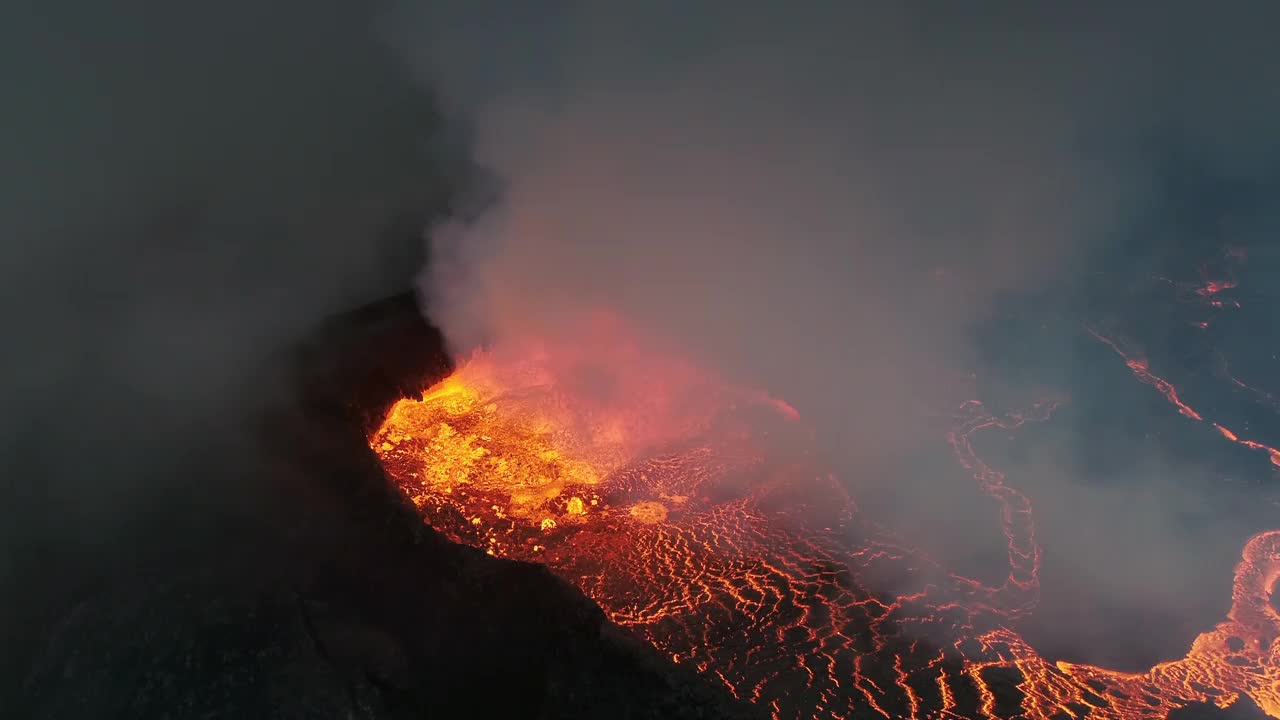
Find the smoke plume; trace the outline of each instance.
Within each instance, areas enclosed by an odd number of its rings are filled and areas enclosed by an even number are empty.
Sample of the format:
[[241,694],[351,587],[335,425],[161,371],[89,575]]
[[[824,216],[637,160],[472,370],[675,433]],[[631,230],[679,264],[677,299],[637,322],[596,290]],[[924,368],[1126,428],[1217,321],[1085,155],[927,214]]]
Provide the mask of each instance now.
[[[245,401],[234,390],[245,375],[301,328],[327,314],[389,294],[410,280],[409,266],[421,263],[420,227],[434,181],[417,146],[431,130],[433,106],[370,33],[372,10],[340,6],[322,12],[290,4],[261,8],[247,2],[202,9],[142,1],[111,8],[64,2],[6,20],[6,73],[12,76],[8,131],[3,141],[6,168],[4,274],[6,440],[40,466],[32,472],[66,479],[66,488],[35,481],[77,515],[120,493],[112,463],[132,469],[148,458],[170,457],[169,442]],[[146,434],[153,441],[138,449],[134,433]]]
[[432,103],[372,31],[373,9],[364,3],[327,4],[232,2],[213,5],[132,0],[114,4],[58,0],[34,8],[6,7],[0,27],[6,93],[0,255],[0,379],[0,501],[0,623],[4,684],[23,681],[26,641],[97,578],[145,568],[154,554],[222,549],[234,538],[202,536],[197,528],[226,527],[225,515],[252,512],[265,482],[248,471],[262,429],[250,422],[266,391],[287,392],[285,385],[250,387],[249,379],[321,317],[407,289],[423,256],[420,228],[442,194],[422,145],[435,123]]
[[[552,2],[521,8],[475,1],[401,5],[384,30],[424,83],[440,93],[458,132],[491,182],[478,185],[484,209],[430,228],[429,264],[420,281],[426,312],[460,354],[481,343],[499,348],[530,336],[572,337],[576,314],[603,306],[617,310],[727,374],[784,397],[823,430],[826,446],[852,478],[926,514],[920,525],[995,528],[995,518],[952,517],[975,490],[955,480],[902,480],[903,462],[940,440],[921,427],[921,412],[947,410],[959,377],[990,377],[998,368],[976,338],[1005,299],[1057,288],[1064,293],[1118,248],[1140,220],[1168,213],[1161,190],[1170,147],[1215,178],[1256,178],[1274,160],[1280,93],[1266,80],[1278,56],[1249,4],[1165,4],[1158,13],[1102,2],[1054,9],[1006,2],[978,10],[932,3]],[[1124,527],[1135,504],[1143,510],[1127,549],[1154,559],[1145,570],[1092,564],[1063,571],[1106,596],[1177,605],[1193,594],[1225,608],[1227,576],[1211,587],[1176,560],[1179,514],[1203,501],[1187,489],[1160,497],[1188,471],[1145,456],[1133,460],[1137,478],[1125,498],[1081,485],[1040,456],[1010,470],[1040,478],[1032,500],[1042,514],[1091,513],[1090,528]],[[1053,346],[1021,351],[1025,366],[1050,369],[1046,383],[1066,374],[1072,360],[1060,338]],[[992,538],[950,537],[953,552],[978,554]],[[1068,433],[1052,460],[1072,456],[1084,439]],[[1091,544],[1078,557],[1098,557]]]
[[[895,429],[894,406],[928,391],[934,369],[972,366],[967,333],[1001,291],[1047,283],[1075,267],[1143,190],[1141,174],[1116,155],[1148,119],[1149,61],[1142,50],[1123,51],[1125,33],[1085,17],[1007,17],[992,21],[909,6],[808,3],[782,12],[769,3],[700,5],[696,12],[674,4],[568,3],[540,9],[536,17],[448,3],[409,9],[394,27],[398,43],[473,132],[475,161],[498,178],[500,199],[481,217],[434,228],[425,291],[428,312],[460,351],[482,342],[500,343],[524,333],[547,333],[577,309],[605,304],[666,333],[725,368],[765,383],[816,413],[838,413],[856,440],[872,426]],[[1117,108],[1141,111],[1116,126]],[[1088,50],[1098,42],[1117,48],[1109,54]],[[876,447],[893,433],[873,432]]]

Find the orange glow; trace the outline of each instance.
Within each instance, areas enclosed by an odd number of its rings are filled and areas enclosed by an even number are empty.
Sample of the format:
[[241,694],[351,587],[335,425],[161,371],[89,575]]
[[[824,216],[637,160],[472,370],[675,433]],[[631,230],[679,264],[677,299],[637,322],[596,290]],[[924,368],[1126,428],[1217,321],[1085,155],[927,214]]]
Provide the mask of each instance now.
[[1123,358],[1126,364],[1140,381],[1156,388],[1170,403],[1176,407],[1179,413],[1193,420],[1202,421],[1203,417],[1192,408],[1180,400],[1177,390],[1170,382],[1151,373],[1146,359],[1132,352],[1127,352],[1119,346],[1116,340],[1109,338],[1090,328],[1085,329],[1096,339],[1108,345],[1114,351]]
[[1249,384],[1232,374],[1226,358],[1220,353],[1215,354],[1219,363],[1218,374],[1229,382],[1236,388],[1249,394],[1256,401],[1269,407],[1274,411],[1280,412],[1280,401],[1270,393]]
[[[1094,338],[1104,343],[1124,359],[1125,363],[1139,380],[1156,388],[1184,416],[1197,421],[1206,421],[1199,413],[1180,399],[1177,391],[1173,384],[1151,373],[1145,360],[1135,354],[1122,349],[1118,342],[1101,334],[1090,328],[1085,328]],[[1241,438],[1234,432],[1215,422],[1210,422],[1220,435],[1229,441],[1251,449],[1266,453],[1271,463],[1280,468],[1280,450],[1258,442]],[[1233,377],[1227,376],[1239,387],[1251,390],[1253,389]]]
[[1196,290],[1196,293],[1204,297],[1216,294],[1225,290],[1234,288],[1238,286],[1237,282],[1233,280],[1215,281],[1210,280]]
[[[1196,281],[1178,281],[1160,275],[1152,278],[1167,284],[1174,288],[1180,301],[1218,311],[1230,309],[1241,309],[1241,303],[1237,299],[1215,297],[1221,293],[1239,287],[1239,282],[1235,277],[1236,271],[1247,259],[1247,253],[1243,248],[1227,247],[1219,258],[1200,267],[1200,279]],[[1193,321],[1193,326],[1205,329],[1211,323],[1207,320]],[[1219,274],[1222,279],[1213,279],[1213,274]]]
[[[681,360],[646,352],[618,322],[601,320],[579,341],[559,347],[531,346],[514,360],[478,353],[419,398],[397,402],[370,441],[389,475],[435,528],[451,539],[503,557],[541,563],[594,599],[614,622],[632,629],[674,662],[688,663],[737,697],[770,709],[774,718],[1031,718],[1161,718],[1192,701],[1228,705],[1243,693],[1272,717],[1280,718],[1280,620],[1268,600],[1280,574],[1280,530],[1251,538],[1236,572],[1232,609],[1225,621],[1196,639],[1185,658],[1136,674],[1048,661],[1008,626],[1034,607],[1038,598],[1040,557],[1031,502],[973,450],[976,435],[1048,419],[1057,405],[1045,401],[1024,413],[996,418],[975,400],[961,406],[946,441],[979,490],[996,501],[1008,550],[1009,574],[996,586],[954,574],[861,515],[841,481],[814,461],[805,422],[793,408],[763,393],[736,388]],[[1168,384],[1125,356],[1136,376],[1160,390],[1187,418],[1201,419]]]

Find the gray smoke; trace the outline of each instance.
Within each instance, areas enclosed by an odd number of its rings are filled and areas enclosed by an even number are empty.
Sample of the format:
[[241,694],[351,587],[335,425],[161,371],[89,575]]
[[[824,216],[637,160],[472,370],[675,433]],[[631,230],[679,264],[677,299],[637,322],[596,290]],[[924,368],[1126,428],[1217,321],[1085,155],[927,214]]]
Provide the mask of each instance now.
[[4,75],[0,264],[0,478],[0,694],[22,679],[41,630],[101,576],[144,569],[156,554],[212,551],[235,538],[208,539],[196,529],[227,526],[222,516],[253,512],[261,477],[249,477],[250,453],[264,438],[254,415],[270,390],[285,395],[287,386],[251,385],[250,380],[312,325],[328,314],[408,289],[423,258],[421,227],[442,194],[423,141],[433,132],[435,107],[372,31],[374,9],[366,3],[234,2],[217,4],[134,0],[110,4],[59,0],[0,11],[0,74]]
[[[242,401],[236,384],[292,334],[332,312],[394,292],[409,282],[411,267],[421,263],[420,227],[434,181],[420,146],[431,131],[433,107],[371,32],[373,10],[348,3],[322,10],[293,3],[230,3],[208,8],[187,3],[132,2],[106,8],[93,3],[57,2],[25,15],[17,9],[5,13],[6,132],[2,140],[5,165],[3,272],[5,438],[39,465],[26,473],[34,485],[46,474],[69,484],[54,492],[77,515],[117,494],[118,477],[103,470],[114,462],[126,467],[145,456],[165,456],[172,439]],[[131,431],[158,433],[141,449]]]
[[894,404],[928,391],[934,369],[970,366],[967,327],[1000,291],[1042,284],[1071,269],[1145,190],[1139,166],[1120,155],[1157,115],[1152,96],[1152,49],[1126,47],[1126,19],[1030,16],[1015,9],[993,20],[899,4],[806,3],[786,11],[771,3],[631,6],[625,3],[554,4],[526,17],[482,4],[409,6],[388,27],[413,64],[474,131],[476,161],[501,179],[501,203],[477,221],[434,229],[427,309],[459,349],[528,332],[541,332],[578,307],[607,304],[679,338],[723,368],[753,376],[815,412],[841,413],[853,439],[864,438],[873,407],[876,426],[894,427]]
[[[1157,212],[1162,148],[1175,145],[1218,177],[1251,178],[1268,169],[1277,157],[1277,56],[1259,3],[1166,3],[1153,13],[1134,4],[1076,3],[1058,8],[1009,2],[962,7],[939,3],[550,2],[518,7],[474,1],[404,4],[385,20],[384,31],[425,84],[440,92],[453,119],[471,140],[474,158],[501,186],[488,212],[430,228],[431,263],[421,279],[426,311],[458,352],[566,330],[568,319],[584,308],[613,307],[722,371],[786,398],[824,430],[826,445],[857,483],[895,487],[903,460],[942,441],[921,428],[921,411],[953,408],[957,377],[986,371],[972,332],[1007,294],[1055,286],[1081,274],[1141,217]],[[1038,457],[1010,472],[1038,475],[1032,500],[1043,515],[1091,513],[1088,528],[1131,525],[1130,551],[1154,560],[1138,569],[1091,562],[1064,570],[1106,597],[1135,597],[1177,608],[1187,593],[1226,597],[1227,587],[1200,583],[1197,569],[1176,561],[1188,542],[1174,519],[1200,501],[1183,491],[1158,500],[1176,473],[1157,459],[1134,461],[1143,469],[1124,498],[1083,487]],[[979,527],[981,538],[951,537],[954,553],[998,543],[996,509],[979,518],[952,516],[977,489],[955,478],[904,484],[931,497],[898,499],[921,506],[922,526]],[[1084,539],[1077,557],[1099,558],[1099,547]],[[1144,509],[1136,521],[1124,507]]]

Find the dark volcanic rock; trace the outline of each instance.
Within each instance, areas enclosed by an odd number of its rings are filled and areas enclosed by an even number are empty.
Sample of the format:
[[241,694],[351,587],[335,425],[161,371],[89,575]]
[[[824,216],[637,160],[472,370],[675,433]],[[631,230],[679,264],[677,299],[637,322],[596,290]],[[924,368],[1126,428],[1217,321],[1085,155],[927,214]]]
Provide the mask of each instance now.
[[1220,709],[1210,704],[1196,703],[1170,713],[1169,720],[1262,720],[1268,716],[1246,697],[1242,697],[1226,709]]
[[51,630],[25,678],[19,718],[418,718],[429,717],[696,718],[757,716],[685,669],[672,666],[607,621],[597,606],[541,567],[505,561],[447,542],[428,528],[384,477],[364,435],[402,393],[416,392],[447,370],[438,336],[420,320],[411,297],[400,297],[335,320],[262,374],[246,392],[262,397],[245,439],[209,449],[191,460],[198,481],[183,505],[164,505],[163,519],[138,532],[132,561],[116,563]]

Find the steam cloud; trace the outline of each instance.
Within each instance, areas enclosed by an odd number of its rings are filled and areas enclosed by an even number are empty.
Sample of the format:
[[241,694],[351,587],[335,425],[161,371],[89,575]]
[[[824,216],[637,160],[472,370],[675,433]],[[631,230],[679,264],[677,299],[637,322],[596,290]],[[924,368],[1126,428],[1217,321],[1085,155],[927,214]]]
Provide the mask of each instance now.
[[1136,142],[1170,118],[1161,79],[1179,44],[1175,33],[1140,33],[1151,19],[1108,12],[1050,15],[1014,10],[982,18],[904,4],[805,3],[786,11],[771,3],[653,4],[561,3],[522,15],[475,3],[408,7],[394,25],[398,43],[474,132],[476,161],[499,178],[501,201],[479,219],[435,229],[425,292],[429,312],[459,350],[553,327],[574,309],[603,303],[674,335],[727,368],[753,374],[808,408],[875,419],[852,423],[852,439],[893,421],[893,407],[928,386],[929,368],[971,366],[968,330],[1001,291],[1042,285],[1070,272],[1140,203],[1148,189]]
[[[49,494],[90,515],[121,488],[103,479],[113,464],[169,455],[168,442],[244,401],[233,391],[286,337],[324,315],[393,293],[412,276],[404,267],[421,263],[420,226],[433,179],[414,147],[431,129],[433,106],[370,33],[371,11],[346,7],[304,11],[296,3],[263,8],[249,2],[205,10],[154,3],[130,3],[108,10],[89,3],[53,3],[37,14],[8,18],[4,24],[13,92],[4,149],[6,160],[4,275],[6,441],[41,469],[76,482]],[[142,449],[131,442],[132,432],[146,432],[154,442]]]
[[[982,15],[921,3],[547,3],[449,2],[404,4],[383,18],[385,34],[451,114],[453,133],[438,133],[427,96],[399,76],[364,30],[373,11],[362,3],[113,3],[64,1],[8,10],[3,23],[6,83],[4,241],[0,246],[5,502],[0,567],[7,610],[20,574],[25,606],[45,604],[38,575],[57,560],[46,548],[103,554],[109,537],[139,525],[144,506],[167,516],[174,497],[233,502],[230,472],[216,462],[196,473],[241,415],[243,378],[295,332],[322,315],[396,290],[420,264],[420,215],[438,193],[437,174],[452,172],[468,151],[498,179],[497,203],[433,230],[425,288],[429,313],[458,349],[568,328],[564,316],[595,305],[615,307],[729,374],[785,397],[816,422],[858,483],[894,486],[898,458],[936,441],[918,437],[918,406],[935,406],[946,375],[984,367],[970,330],[1004,293],[1053,283],[1087,265],[1139,212],[1155,212],[1156,144],[1177,144],[1218,177],[1249,180],[1271,172],[1277,155],[1275,53],[1261,3],[1164,4],[1157,15],[1101,3],[1054,11],[1019,3],[986,4]],[[1173,516],[1204,506],[1204,496],[1185,491],[1145,505],[1130,552],[1159,559],[1150,573],[1086,562],[1071,571],[1120,599],[1140,591],[1175,605],[1202,597],[1225,607],[1224,583],[1203,581],[1199,559],[1177,563],[1188,544]],[[1079,487],[1068,474],[1031,459],[1010,476],[1038,474],[1052,493],[1033,497],[1042,521],[1085,512],[1098,530],[1132,522],[1131,500]],[[1155,497],[1189,469],[1155,459],[1132,494]],[[934,488],[939,508],[972,492],[961,484]],[[1114,549],[1096,542],[1063,556],[1095,558]],[[1224,527],[1199,511],[1201,538]],[[6,616],[4,646],[23,616]]]
[[363,3],[234,2],[212,5],[131,0],[113,5],[57,0],[34,8],[7,7],[0,25],[6,93],[0,255],[0,386],[0,488],[0,645],[4,646],[1,691],[24,678],[24,634],[42,627],[33,616],[80,600],[79,589],[119,565],[140,570],[154,553],[223,548],[232,538],[198,538],[197,527],[226,527],[212,518],[253,510],[263,478],[249,478],[252,448],[262,430],[246,422],[266,390],[288,388],[248,384],[267,361],[325,315],[407,289],[422,259],[421,226],[441,195],[428,159],[416,150],[432,131],[435,107],[371,30],[374,9]]
[[[485,211],[430,229],[430,264],[420,280],[426,311],[458,352],[565,332],[582,308],[610,307],[674,340],[707,363],[788,399],[827,433],[826,443],[857,482],[893,493],[926,516],[922,526],[996,527],[996,518],[951,518],[973,487],[949,481],[899,482],[900,462],[939,438],[921,437],[920,408],[938,406],[958,373],[990,374],[973,332],[1010,293],[1069,286],[1142,218],[1161,212],[1164,153],[1174,147],[1215,178],[1254,180],[1276,159],[1280,91],[1268,80],[1278,58],[1254,4],[1165,3],[1157,13],[1103,2],[1052,9],[1016,3],[957,8],[938,3],[562,2],[516,7],[473,1],[402,4],[385,25],[387,34],[426,84],[437,90],[498,190]],[[1203,581],[1204,554],[1175,517],[1193,513],[1207,535],[1217,526],[1193,491],[1165,492],[1194,471],[1159,458],[1142,459],[1127,491],[1091,491],[1042,458],[1011,469],[1011,477],[1038,477],[1032,497],[1042,517],[1085,516],[1093,534],[1127,526],[1126,552],[1150,560],[1138,568],[1105,562],[1106,546],[1085,537],[1061,555],[1084,559],[1066,571],[1107,602],[1176,610],[1195,596],[1225,610],[1227,585]],[[1059,345],[1037,353],[1039,366],[1063,368]],[[950,539],[978,554],[992,537]],[[1069,450],[1080,440],[1068,434],[1056,441]],[[1064,622],[1061,639],[1079,629]]]

